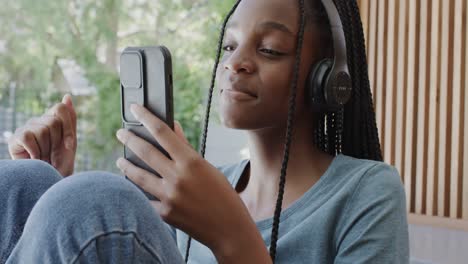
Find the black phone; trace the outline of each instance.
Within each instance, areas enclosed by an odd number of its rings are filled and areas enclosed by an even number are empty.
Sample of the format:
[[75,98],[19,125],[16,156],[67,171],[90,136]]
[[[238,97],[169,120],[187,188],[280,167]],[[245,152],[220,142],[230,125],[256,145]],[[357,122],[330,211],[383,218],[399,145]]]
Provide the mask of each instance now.
[[[123,127],[149,142],[170,158],[167,152],[163,149],[149,132],[132,114],[129,107],[133,104],[142,105],[166,123],[174,130],[173,104],[173,92],[172,63],[170,51],[165,46],[153,46],[151,47],[128,47],[122,53],[120,59],[120,76],[121,108]],[[148,171],[160,177],[160,175],[132,152],[128,147],[124,146],[124,157],[135,165]],[[157,198],[142,190],[149,199],[153,200],[157,200]]]

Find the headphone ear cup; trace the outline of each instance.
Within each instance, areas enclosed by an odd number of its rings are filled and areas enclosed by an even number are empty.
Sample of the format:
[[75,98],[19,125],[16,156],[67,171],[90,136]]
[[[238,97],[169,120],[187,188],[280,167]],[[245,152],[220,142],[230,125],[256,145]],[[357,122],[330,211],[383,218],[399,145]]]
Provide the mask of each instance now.
[[307,79],[307,84],[306,88],[307,88],[306,94],[308,94],[308,99],[312,106],[321,108],[326,106],[325,95],[325,90],[327,86],[327,82],[329,78],[329,74],[333,66],[332,60],[328,59],[323,59],[314,65]]

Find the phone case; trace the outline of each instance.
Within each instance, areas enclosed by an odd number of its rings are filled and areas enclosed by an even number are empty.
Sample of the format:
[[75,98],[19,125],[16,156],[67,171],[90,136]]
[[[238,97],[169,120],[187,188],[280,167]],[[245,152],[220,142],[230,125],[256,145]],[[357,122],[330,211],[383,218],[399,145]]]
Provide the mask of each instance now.
[[[121,56],[120,66],[121,71],[120,75],[121,81],[120,89],[121,93],[121,103],[123,127],[127,129],[149,142],[170,158],[168,154],[158,143],[146,128],[139,122],[135,118],[130,111],[130,104],[136,104],[144,106],[167,124],[174,130],[173,115],[172,68],[171,56],[168,49],[162,46],[156,46],[154,47],[130,47],[125,49]],[[124,148],[124,157],[135,165],[153,173],[160,177],[160,175],[132,152],[126,145]],[[154,201],[156,198],[145,192],[146,196]]]

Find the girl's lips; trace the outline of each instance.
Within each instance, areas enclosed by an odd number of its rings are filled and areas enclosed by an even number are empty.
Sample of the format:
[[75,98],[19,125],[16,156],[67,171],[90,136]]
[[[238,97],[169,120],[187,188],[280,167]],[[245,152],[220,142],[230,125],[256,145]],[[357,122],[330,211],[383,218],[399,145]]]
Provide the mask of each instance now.
[[229,80],[229,84],[227,87],[229,88],[225,90],[230,90],[247,94],[253,97],[257,97],[256,91],[251,89],[250,90],[250,85],[244,80],[236,79],[232,77],[230,77]]
[[223,89],[222,92],[222,96],[226,96],[228,98],[235,100],[242,101],[246,101],[256,99],[256,97],[250,94],[242,92],[237,90],[231,89]]

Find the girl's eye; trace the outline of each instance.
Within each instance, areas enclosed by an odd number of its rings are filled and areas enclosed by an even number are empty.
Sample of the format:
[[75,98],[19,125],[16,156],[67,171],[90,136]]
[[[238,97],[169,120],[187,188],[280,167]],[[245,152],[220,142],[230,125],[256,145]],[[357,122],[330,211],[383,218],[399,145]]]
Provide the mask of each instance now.
[[234,50],[234,47],[231,45],[225,45],[224,47],[223,45],[223,50],[229,52]]
[[260,51],[266,54],[276,56],[280,56],[285,54],[271,49],[267,49],[263,48],[265,49],[260,49]]

